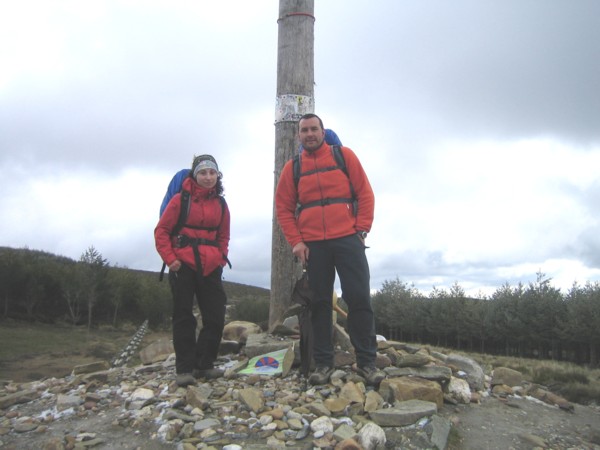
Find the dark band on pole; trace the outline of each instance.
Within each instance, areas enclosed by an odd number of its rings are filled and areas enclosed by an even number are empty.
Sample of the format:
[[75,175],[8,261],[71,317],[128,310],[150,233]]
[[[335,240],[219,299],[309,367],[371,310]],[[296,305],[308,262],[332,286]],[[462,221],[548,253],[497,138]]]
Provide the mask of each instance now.
[[294,16],[304,16],[309,17],[313,19],[313,23],[316,20],[314,16],[315,15],[309,14],[311,13],[297,12],[291,12],[293,13],[288,13],[283,16],[278,18],[277,21],[277,23],[289,17]]

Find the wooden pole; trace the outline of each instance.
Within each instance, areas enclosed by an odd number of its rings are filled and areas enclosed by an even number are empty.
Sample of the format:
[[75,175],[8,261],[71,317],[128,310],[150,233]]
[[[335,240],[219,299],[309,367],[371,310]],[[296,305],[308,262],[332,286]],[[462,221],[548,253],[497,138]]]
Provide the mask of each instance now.
[[[279,5],[278,29],[277,92],[275,130],[275,157],[274,178],[276,187],[284,165],[298,150],[297,129],[298,120],[305,113],[314,112],[314,0],[280,0]],[[300,277],[301,267],[294,259],[289,245],[281,231],[275,216],[275,208],[273,208],[271,278],[269,325],[270,331],[282,321],[285,312],[290,305],[293,288],[296,280]]]

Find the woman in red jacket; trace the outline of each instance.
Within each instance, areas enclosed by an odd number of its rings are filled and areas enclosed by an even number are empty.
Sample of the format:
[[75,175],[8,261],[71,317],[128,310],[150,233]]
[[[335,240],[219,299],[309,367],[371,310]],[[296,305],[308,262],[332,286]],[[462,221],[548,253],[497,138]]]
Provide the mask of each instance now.
[[[202,155],[194,158],[190,176],[184,180],[182,190],[171,199],[159,221],[154,232],[157,251],[168,267],[173,285],[174,302],[172,322],[173,330],[173,340],[176,357],[177,384],[183,386],[194,384],[196,378],[215,379],[223,374],[222,370],[214,368],[225,320],[226,295],[222,283],[222,271],[227,259],[230,234],[230,212],[223,198],[222,175],[214,158],[209,155]],[[197,322],[193,314],[194,296],[197,300],[202,319],[202,328],[196,338]],[[181,222],[182,197],[189,192],[188,211]]]

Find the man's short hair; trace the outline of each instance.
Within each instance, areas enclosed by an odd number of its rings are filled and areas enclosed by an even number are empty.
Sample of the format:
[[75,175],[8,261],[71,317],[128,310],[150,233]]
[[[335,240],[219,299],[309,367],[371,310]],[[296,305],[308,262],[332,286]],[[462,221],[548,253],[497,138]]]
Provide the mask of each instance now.
[[324,130],[324,126],[322,121],[320,117],[313,113],[307,113],[300,117],[298,124],[298,127],[300,127],[300,121],[307,119],[317,118],[322,129]]

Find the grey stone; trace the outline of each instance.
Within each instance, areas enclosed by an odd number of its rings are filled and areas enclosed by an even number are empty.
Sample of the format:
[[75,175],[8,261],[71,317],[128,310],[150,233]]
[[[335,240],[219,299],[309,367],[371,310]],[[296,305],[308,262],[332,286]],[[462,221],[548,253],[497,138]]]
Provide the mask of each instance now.
[[291,345],[292,341],[291,339],[283,339],[274,337],[265,333],[260,334],[252,334],[248,335],[244,351],[245,355],[249,358],[287,348]]
[[404,426],[413,424],[423,417],[434,415],[437,411],[437,407],[435,403],[418,400],[409,400],[402,402],[398,402],[391,408],[380,409],[371,413],[370,416],[375,423],[383,427],[390,426]]
[[452,371],[449,367],[441,366],[426,366],[422,367],[405,367],[401,368],[395,367],[388,367],[383,370],[390,377],[400,377],[405,376],[418,377],[429,380],[439,382],[442,384],[449,382],[452,375]]
[[111,367],[108,361],[96,361],[96,362],[75,366],[73,369],[73,374],[76,375],[82,374],[86,374],[103,371],[107,370]]
[[0,409],[4,409],[16,404],[26,403],[34,400],[40,397],[41,394],[34,390],[24,390],[0,397]]
[[446,449],[449,434],[451,429],[451,425],[450,421],[437,415],[433,415],[431,422],[426,426],[431,430],[429,431],[430,437],[430,441],[437,449],[442,450]]
[[357,434],[353,427],[345,423],[343,423],[334,430],[334,437],[338,442],[343,440],[348,439],[354,438]]
[[203,419],[194,423],[194,431],[202,431],[220,426],[220,422],[218,419],[214,418],[206,418],[208,419]]
[[484,372],[480,365],[473,360],[465,356],[457,354],[449,354],[446,363],[454,366],[466,373],[466,379],[472,390],[480,391],[484,389]]
[[56,402],[56,406],[58,411],[62,411],[69,408],[78,406],[83,403],[83,399],[78,395],[74,395],[58,394]]

